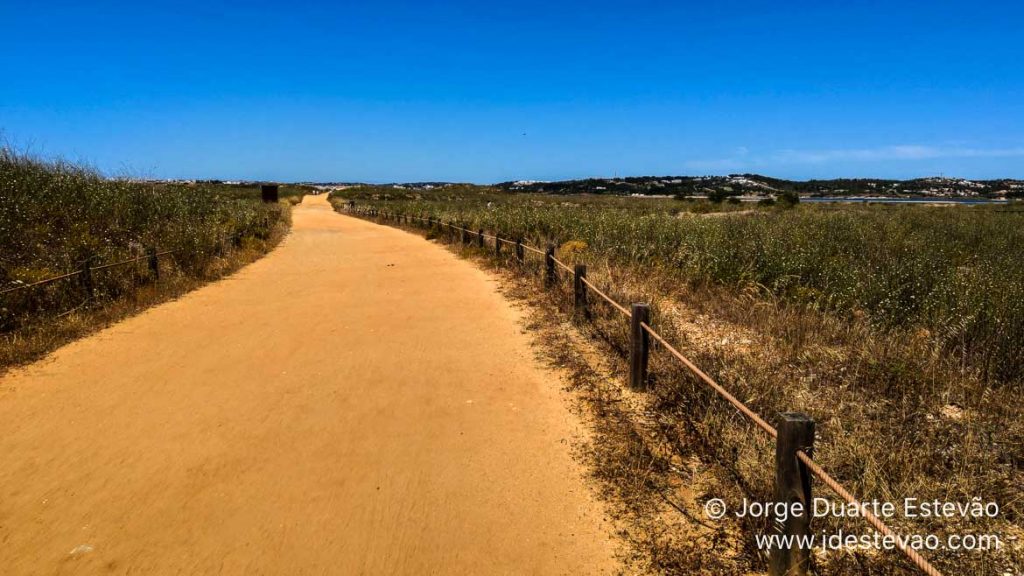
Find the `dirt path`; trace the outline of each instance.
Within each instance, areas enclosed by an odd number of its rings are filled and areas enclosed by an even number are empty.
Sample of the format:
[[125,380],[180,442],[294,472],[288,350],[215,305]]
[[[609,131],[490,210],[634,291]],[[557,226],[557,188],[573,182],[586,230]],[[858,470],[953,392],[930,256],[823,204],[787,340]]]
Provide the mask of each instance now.
[[610,531],[569,453],[572,438],[583,432],[566,408],[557,375],[538,366],[513,310],[484,272],[420,237],[333,213],[324,196],[309,196],[295,211],[293,232],[277,250],[239,273],[61,349],[43,361],[0,377],[0,574],[330,574],[601,574],[615,570]]

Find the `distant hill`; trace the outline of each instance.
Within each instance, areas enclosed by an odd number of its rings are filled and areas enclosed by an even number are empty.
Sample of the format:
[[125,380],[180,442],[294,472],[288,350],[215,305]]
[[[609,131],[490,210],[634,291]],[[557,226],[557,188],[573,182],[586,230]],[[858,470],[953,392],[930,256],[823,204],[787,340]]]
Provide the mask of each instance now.
[[528,192],[562,194],[591,194],[701,196],[716,192],[739,196],[770,196],[781,192],[792,191],[805,196],[888,196],[993,197],[1024,197],[1024,181],[1008,179],[971,181],[963,179],[939,177],[908,180],[862,179],[845,179],[794,181],[772,178],[754,174],[736,174],[727,176],[686,176],[599,178],[548,182],[532,181],[499,182],[495,187],[512,192]]

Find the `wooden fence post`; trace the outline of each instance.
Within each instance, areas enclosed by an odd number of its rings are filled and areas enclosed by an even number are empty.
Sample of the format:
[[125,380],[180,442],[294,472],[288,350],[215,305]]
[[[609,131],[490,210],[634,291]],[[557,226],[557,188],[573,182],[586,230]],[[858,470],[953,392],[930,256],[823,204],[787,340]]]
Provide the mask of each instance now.
[[469,242],[468,234],[467,229],[463,228],[460,228],[461,232],[461,238],[462,244],[468,244]]
[[525,255],[523,245],[522,238],[517,238],[515,245],[515,256],[517,261],[521,264],[524,262]]
[[[812,501],[810,472],[797,456],[797,451],[801,450],[812,457],[815,429],[815,422],[804,413],[781,413],[776,444],[774,502],[787,502],[787,510],[792,511],[792,505],[798,502],[803,505],[803,514],[788,514],[785,521],[774,519],[772,528],[776,533],[796,539],[811,534],[810,522]],[[769,559],[769,576],[806,576],[810,571],[810,549],[795,544],[789,548],[771,548]]]
[[544,277],[545,285],[549,286],[555,283],[555,268],[554,255],[555,249],[553,245],[548,245],[545,252],[545,262]]
[[484,246],[484,233],[483,229],[479,229],[477,234],[478,246],[481,250]]
[[84,260],[81,272],[81,284],[85,293],[87,300],[91,300],[94,295],[94,287],[92,271],[92,256],[89,256]]
[[589,311],[587,303],[587,296],[586,287],[584,280],[587,274],[587,269],[586,265],[580,264],[576,264],[574,268],[574,306],[577,313],[581,314],[585,318],[589,318]]
[[502,242],[500,234],[496,232],[495,235],[495,250],[494,254],[495,258],[500,258],[501,254],[501,248]]
[[147,248],[148,264],[149,270],[154,280],[159,280],[160,273],[159,270],[159,263],[156,246]]
[[649,324],[649,305],[644,303],[633,303],[631,309],[630,366],[630,387],[634,390],[645,390],[649,353],[649,335],[641,323]]

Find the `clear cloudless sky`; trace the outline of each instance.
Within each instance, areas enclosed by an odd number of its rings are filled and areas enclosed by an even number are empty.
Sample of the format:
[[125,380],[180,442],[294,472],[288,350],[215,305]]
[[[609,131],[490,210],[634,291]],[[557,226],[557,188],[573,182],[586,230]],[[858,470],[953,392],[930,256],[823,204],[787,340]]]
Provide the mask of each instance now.
[[905,178],[943,174],[973,178],[1024,177],[1024,3],[1017,1],[839,1],[605,2],[601,1],[313,2],[218,1],[48,2],[0,0],[0,139],[35,155],[87,162],[108,174],[166,178],[268,179],[290,181],[496,181],[637,175],[690,175],[753,172],[788,178],[872,176]]

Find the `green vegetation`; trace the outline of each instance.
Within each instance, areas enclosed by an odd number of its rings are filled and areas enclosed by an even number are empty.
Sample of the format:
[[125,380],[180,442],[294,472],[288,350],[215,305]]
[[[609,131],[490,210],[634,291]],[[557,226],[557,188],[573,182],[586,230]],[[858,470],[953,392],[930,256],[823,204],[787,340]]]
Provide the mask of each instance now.
[[[427,216],[524,239],[535,245],[555,244],[563,261],[587,263],[589,277],[621,302],[651,301],[657,330],[768,420],[781,411],[806,411],[818,421],[817,460],[860,498],[897,502],[904,497],[965,502],[976,496],[1000,503],[1001,515],[996,520],[933,519],[892,521],[901,532],[923,534],[992,533],[1019,538],[1024,518],[1018,488],[1024,484],[1024,426],[1018,413],[1024,402],[1024,361],[1018,352],[1024,339],[1024,213],[996,206],[953,207],[853,205],[748,205],[663,199],[525,194],[464,187],[409,191],[358,187],[341,192],[333,201],[340,210],[348,200],[396,213]],[[614,482],[633,482],[632,491],[663,495],[683,485],[701,491],[686,514],[701,518],[700,504],[709,497],[771,499],[772,444],[677,363],[655,353],[650,403],[633,412],[643,447],[627,444],[619,452],[628,462],[604,463],[606,470],[650,470],[642,481],[618,475]],[[945,550],[926,554],[949,573],[994,573],[1024,566],[1024,552],[1009,545],[1000,552],[961,553]],[[896,553],[837,552],[816,557],[821,573],[900,574],[910,565]],[[662,572],[691,571],[696,542],[654,531],[644,543],[652,565]],[[586,327],[621,354],[628,342],[623,320],[607,310]],[[723,574],[763,569],[763,558],[746,537],[740,555],[723,561]],[[861,520],[822,519],[816,527],[830,532],[871,533]],[[675,471],[696,456],[702,464],[685,465],[708,474],[683,482]],[[745,521],[736,526],[746,535],[768,531],[766,522]],[[565,306],[571,282],[546,295]],[[729,529],[719,529],[716,536],[698,545],[728,540]],[[832,496],[817,482],[817,495]]]
[[[444,191],[401,195],[372,188],[351,190],[344,197],[376,201],[395,210],[461,222],[473,229],[480,227],[520,235],[537,243],[581,241],[588,247],[584,260],[599,259],[618,266],[640,266],[664,272],[687,282],[713,282],[830,311],[865,314],[876,324],[888,327],[912,326],[929,330],[937,349],[983,371],[991,382],[1019,381],[1024,374],[1024,358],[1018,352],[1024,336],[1024,223],[1023,215],[995,207],[949,208],[910,206],[817,206],[791,211],[762,209],[750,218],[679,218],[682,212],[698,212],[707,204],[631,198],[589,198],[572,201],[566,196],[453,193]],[[780,207],[799,203],[787,195],[779,195]]]
[[[87,260],[94,268],[146,255],[147,248],[174,252],[161,258],[161,285],[180,289],[190,282],[218,276],[268,249],[287,222],[287,203],[267,205],[259,201],[258,188],[145,183],[106,179],[93,171],[61,162],[41,162],[2,148],[0,158],[0,291],[82,269]],[[35,288],[0,294],[0,332],[4,337],[0,366],[30,358],[64,340],[44,338],[40,331],[59,332],[52,322],[73,313],[76,320],[109,304],[151,289],[154,279],[145,262],[97,270],[91,275],[94,296],[88,297],[80,275]],[[26,344],[26,328],[50,344]],[[302,190],[285,188],[282,195],[294,202],[301,197]]]

